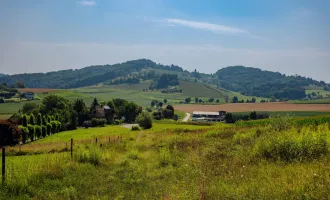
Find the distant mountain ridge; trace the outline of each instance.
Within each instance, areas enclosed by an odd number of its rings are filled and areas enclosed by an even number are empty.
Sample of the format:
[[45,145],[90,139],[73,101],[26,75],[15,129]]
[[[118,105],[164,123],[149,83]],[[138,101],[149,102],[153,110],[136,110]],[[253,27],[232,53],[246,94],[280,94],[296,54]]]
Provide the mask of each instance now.
[[0,77],[7,76],[9,75],[0,73]]
[[260,69],[256,68],[241,66],[232,66],[220,69],[214,74],[204,74],[197,71],[189,72],[176,65],[165,65],[159,64],[147,59],[139,59],[111,65],[101,65],[91,66],[79,69],[71,70],[65,70],[43,73],[18,74],[0,77],[0,83],[5,83],[12,85],[19,81],[25,82],[26,87],[39,88],[73,88],[89,86],[103,83],[108,84],[137,83],[142,80],[150,80],[157,81],[162,74],[174,74],[178,76],[179,80],[192,81],[198,81],[207,84],[215,85],[220,88],[237,92],[246,95],[262,97],[269,97],[295,99],[303,98],[305,95],[305,86],[314,85],[324,87],[325,89],[330,88],[329,84],[322,81],[317,81],[309,78],[298,76],[287,76],[278,72],[264,71]]

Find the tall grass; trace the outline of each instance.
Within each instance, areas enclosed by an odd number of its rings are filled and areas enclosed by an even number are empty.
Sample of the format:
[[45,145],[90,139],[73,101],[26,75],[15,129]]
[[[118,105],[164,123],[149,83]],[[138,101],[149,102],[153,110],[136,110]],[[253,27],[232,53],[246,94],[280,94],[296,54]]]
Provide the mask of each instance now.
[[[40,155],[8,156],[7,181],[5,185],[0,187],[0,199],[173,199],[328,199],[330,195],[330,184],[329,145],[330,133],[329,124],[315,125],[304,125],[300,127],[293,125],[286,127],[276,122],[272,125],[251,127],[223,126],[213,126],[203,129],[199,126],[187,125],[156,125],[153,130],[143,131],[126,131],[123,139],[112,143],[95,144],[74,144],[74,156],[72,160],[69,152],[57,153],[49,153],[42,151]],[[33,146],[36,152],[40,146]],[[111,131],[107,126],[104,130]]]

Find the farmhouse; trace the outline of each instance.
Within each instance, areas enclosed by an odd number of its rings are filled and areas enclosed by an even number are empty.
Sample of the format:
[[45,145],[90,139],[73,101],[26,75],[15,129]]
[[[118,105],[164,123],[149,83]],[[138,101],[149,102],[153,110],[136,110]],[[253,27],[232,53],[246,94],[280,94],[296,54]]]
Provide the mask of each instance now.
[[24,94],[24,98],[31,100],[35,99],[34,98],[34,95],[36,95],[32,92],[25,92]]
[[109,122],[107,123],[112,123],[114,119],[114,110],[112,109],[108,106],[99,105],[101,106],[96,106],[92,109],[92,113],[91,113],[93,118],[104,118]]
[[217,122],[224,121],[225,116],[226,112],[226,111],[213,112],[195,111],[193,113],[192,120],[195,121],[202,121],[213,122]]

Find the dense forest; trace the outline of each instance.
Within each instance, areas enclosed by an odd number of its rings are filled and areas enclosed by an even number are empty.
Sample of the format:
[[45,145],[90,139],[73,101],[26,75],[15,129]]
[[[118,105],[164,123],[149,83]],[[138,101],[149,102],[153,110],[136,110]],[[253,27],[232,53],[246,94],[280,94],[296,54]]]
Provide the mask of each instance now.
[[317,81],[310,78],[302,77],[297,75],[295,76],[287,76],[278,72],[265,71],[255,68],[240,66],[234,66],[221,69],[215,74],[217,78],[218,87],[237,92],[239,92],[244,95],[263,97],[271,98],[272,97],[279,99],[283,98],[286,99],[300,99],[306,97],[305,90],[305,86],[313,85],[320,86],[325,88],[329,85],[322,81]]
[[[86,67],[81,69],[71,70],[64,70],[53,72],[43,73],[19,74],[8,76],[0,77],[0,83],[7,83],[8,85],[12,85],[19,81],[25,82],[26,87],[37,88],[74,88],[93,85],[100,83],[106,82],[111,84],[114,83],[125,83],[125,79],[134,83],[138,82],[132,74],[137,73],[144,73],[147,77],[149,74],[145,74],[145,70],[152,70],[159,73],[163,72],[170,73],[185,73],[189,76],[189,72],[185,71],[181,68],[177,66],[173,65],[167,66],[156,63],[150,60],[144,59],[140,59],[112,65],[101,65]],[[117,80],[113,82],[113,80]]]

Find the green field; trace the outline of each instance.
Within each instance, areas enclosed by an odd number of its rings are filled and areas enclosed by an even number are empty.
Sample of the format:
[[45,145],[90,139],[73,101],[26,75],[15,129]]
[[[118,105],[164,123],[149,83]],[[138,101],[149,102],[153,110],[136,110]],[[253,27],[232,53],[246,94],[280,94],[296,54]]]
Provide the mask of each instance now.
[[[252,127],[241,127],[219,123],[211,126],[193,125],[181,123],[154,124],[153,128],[149,130],[134,131],[116,126],[109,126],[102,128],[81,129],[59,133],[21,147],[8,147],[6,161],[6,183],[0,185],[0,199],[12,200],[17,199],[48,199],[52,200],[63,199],[149,199],[328,199],[330,195],[330,180],[329,155],[330,128],[328,124],[324,124],[297,128],[286,118],[280,118],[264,126]],[[73,158],[71,158],[68,144],[70,139],[74,137]],[[98,143],[94,142],[96,137],[99,138]]]
[[324,99],[308,100],[301,100],[289,101],[296,104],[330,104],[330,98],[326,98]]
[[205,84],[197,82],[193,82],[181,81],[181,85],[183,90],[183,94],[186,96],[193,97],[203,97],[212,98],[210,97],[217,98],[224,98],[226,94],[221,91],[211,87]]

